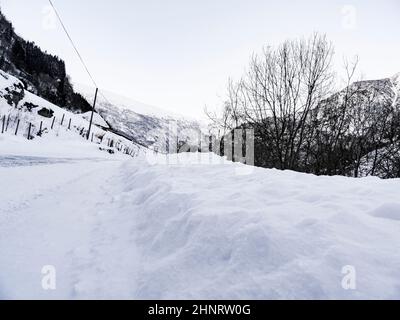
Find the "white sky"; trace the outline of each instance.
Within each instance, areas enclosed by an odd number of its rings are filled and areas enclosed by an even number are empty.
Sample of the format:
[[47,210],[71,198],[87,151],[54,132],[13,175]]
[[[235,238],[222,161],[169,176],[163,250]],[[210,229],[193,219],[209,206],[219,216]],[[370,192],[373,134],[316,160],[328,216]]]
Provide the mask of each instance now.
[[[307,36],[316,31],[327,34],[336,47],[336,66],[340,67],[343,56],[359,55],[361,60],[360,68],[367,79],[389,77],[400,71],[400,0],[394,0],[306,0],[300,1],[278,0],[130,0],[53,0],[100,87],[134,99],[179,113],[197,117],[202,116],[205,104],[211,108],[219,106],[229,77],[240,77],[247,65],[251,54],[260,50],[265,45],[275,45],[288,38]],[[45,50],[58,55],[67,62],[67,71],[76,83],[91,84],[89,79],[57,22],[50,14],[47,0],[0,0],[0,6],[19,34],[28,40],[34,41]]]

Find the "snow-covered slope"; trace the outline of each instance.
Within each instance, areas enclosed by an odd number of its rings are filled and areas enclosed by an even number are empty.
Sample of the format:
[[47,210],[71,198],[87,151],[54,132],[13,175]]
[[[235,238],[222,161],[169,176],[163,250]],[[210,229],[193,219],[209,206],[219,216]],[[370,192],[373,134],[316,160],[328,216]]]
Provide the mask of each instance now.
[[[192,145],[199,145],[199,137],[201,137],[201,132],[202,124],[195,120],[189,119],[179,115],[123,97],[117,95],[109,92],[104,92],[104,95],[99,95],[96,104],[96,111],[104,118],[114,131],[144,146],[164,152],[168,149],[168,144],[176,146],[177,142]],[[90,101],[94,100],[94,91],[87,87],[82,85],[75,85],[78,91]]]
[[[0,298],[71,299],[98,298],[169,299],[173,298],[194,299],[325,299],[400,298],[399,266],[400,262],[400,179],[382,180],[375,178],[318,177],[311,175],[256,168],[249,172],[243,165],[226,162],[214,155],[182,154],[170,159],[171,166],[164,165],[165,156],[159,155],[159,164],[147,157],[121,162],[83,160],[35,167],[0,168],[0,271]],[[57,273],[57,290],[43,290],[41,283],[43,266],[55,266]],[[347,270],[353,270],[355,290],[345,290]]]
[[8,108],[15,107],[18,103],[24,96],[24,86],[19,80],[12,76],[0,70],[0,106],[3,108]]
[[[105,96],[112,104],[121,109],[128,109],[137,113],[145,116],[149,116],[161,118],[183,118],[182,116],[170,111],[154,106],[137,101],[117,94],[110,91],[104,90],[102,89],[100,94],[98,97],[100,101],[106,102],[104,98]],[[88,97],[88,101],[92,102],[94,97],[94,91],[92,87],[77,83],[73,85],[75,89],[83,94]]]
[[[325,106],[338,107],[343,103],[343,99],[345,99],[346,94],[351,95],[351,99],[355,100],[358,99],[358,104],[369,104],[374,106],[376,110],[383,109],[389,101],[394,108],[400,109],[400,102],[397,98],[400,93],[400,73],[389,78],[374,80],[368,80],[355,82],[346,88],[334,94],[329,98],[321,103]],[[357,107],[363,107],[362,105]]]
[[[108,131],[108,125],[100,115],[95,114],[93,127],[88,142],[85,138],[89,125],[90,114],[75,114],[59,107],[35,95],[24,89],[24,85],[16,78],[0,70],[0,153],[4,155],[8,152],[31,155],[40,153],[40,149],[45,154],[54,149],[64,150],[60,152],[65,154],[65,144],[73,147],[68,151],[75,155],[74,149],[86,154],[79,146],[97,150],[97,153],[114,152],[137,151],[142,147],[125,138]],[[30,126],[30,142],[27,146],[22,141],[28,139]]]

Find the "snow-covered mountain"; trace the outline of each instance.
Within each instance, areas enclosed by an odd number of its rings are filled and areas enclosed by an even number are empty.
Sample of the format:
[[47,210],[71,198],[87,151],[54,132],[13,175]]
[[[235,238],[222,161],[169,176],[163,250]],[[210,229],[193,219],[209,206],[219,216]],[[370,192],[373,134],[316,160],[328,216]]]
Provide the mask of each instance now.
[[[96,111],[109,125],[112,131],[129,139],[141,145],[164,152],[168,150],[172,151],[176,150],[176,146],[185,144],[192,145],[197,147],[202,136],[201,132],[202,126],[200,122],[175,114],[153,106],[147,105],[137,101],[108,92],[102,91],[97,100],[96,107]],[[94,90],[82,85],[73,86],[89,101],[93,101],[94,97]]]
[[353,92],[359,96],[365,96],[371,99],[368,100],[363,103],[367,102],[373,104],[377,109],[382,108],[382,104],[390,101],[392,106],[396,108],[400,109],[400,99],[398,99],[400,92],[400,72],[394,76],[382,79],[374,80],[370,80],[358,81],[351,84],[349,88],[346,88],[333,95],[329,100],[334,101],[338,98],[342,100],[346,93],[347,92]]
[[[349,141],[344,143],[355,141],[360,145],[361,159],[353,161],[360,161],[361,167],[358,176],[367,176],[372,175],[384,178],[394,178],[400,176],[400,132],[399,128],[400,122],[400,72],[392,77],[376,80],[359,81],[338,92],[322,103],[319,120],[323,122],[324,130],[330,130],[336,135],[339,130],[346,133]],[[352,163],[348,164],[350,171],[352,168]]]

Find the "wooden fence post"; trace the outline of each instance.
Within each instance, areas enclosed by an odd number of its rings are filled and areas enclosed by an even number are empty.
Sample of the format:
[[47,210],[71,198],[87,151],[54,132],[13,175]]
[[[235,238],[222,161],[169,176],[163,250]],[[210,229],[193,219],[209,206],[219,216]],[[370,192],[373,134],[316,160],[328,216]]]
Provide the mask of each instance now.
[[170,154],[170,139],[169,132],[167,132],[166,135],[166,153],[169,154]]
[[71,128],[71,117],[69,120],[68,130],[72,129]]
[[64,121],[65,115],[66,114],[63,114],[61,122],[61,126],[62,126]]
[[10,115],[9,113],[7,120],[6,127],[5,131],[7,132],[8,130],[10,119]]
[[3,116],[2,127],[2,135],[4,133],[5,127],[5,115]]
[[56,118],[54,115],[52,122],[51,129],[52,131],[53,129]]
[[30,140],[32,139],[30,139],[31,137],[31,130],[32,124],[30,123],[29,122],[28,133],[27,139]]
[[20,121],[20,119],[17,120],[16,132],[15,130],[15,135],[17,135],[19,127]]

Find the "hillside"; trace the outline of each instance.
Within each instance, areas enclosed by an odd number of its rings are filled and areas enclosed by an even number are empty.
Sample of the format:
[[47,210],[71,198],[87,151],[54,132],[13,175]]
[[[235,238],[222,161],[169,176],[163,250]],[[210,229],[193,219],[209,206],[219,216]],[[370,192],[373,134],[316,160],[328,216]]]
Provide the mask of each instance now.
[[88,114],[75,114],[57,106],[43,99],[24,89],[24,85],[16,78],[0,70],[0,150],[2,155],[22,155],[26,156],[43,155],[52,155],[68,157],[91,155],[92,156],[104,156],[104,154],[122,154],[127,153],[134,155],[143,147],[109,131],[104,121],[100,116],[96,115],[89,140],[86,139],[89,126]]
[[[318,116],[326,133],[334,137],[340,134],[344,136],[337,144],[336,154],[343,154],[343,149],[348,151],[349,155],[343,164],[347,166],[347,175],[357,176],[378,176],[382,178],[393,178],[400,177],[400,132],[399,128],[400,120],[400,76],[397,74],[390,78],[355,82],[348,87],[331,96],[328,100],[322,102]],[[328,143],[335,144],[334,140],[330,139]]]
[[[163,152],[171,151],[172,152],[176,150],[176,146],[186,144],[191,145],[197,150],[200,139],[204,139],[200,122],[195,120],[191,120],[179,115],[123,97],[117,95],[112,93],[106,92],[106,101],[103,96],[99,96],[97,101],[96,108],[97,113],[110,125],[112,131],[125,137],[143,146]],[[83,85],[77,87],[79,91],[91,102],[94,98],[94,92]]]

